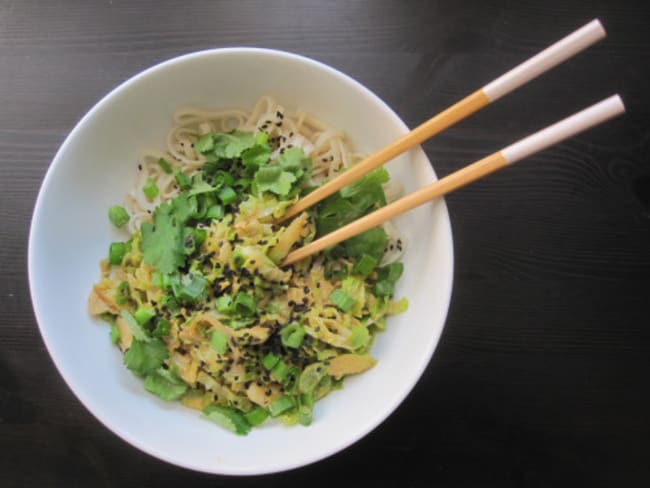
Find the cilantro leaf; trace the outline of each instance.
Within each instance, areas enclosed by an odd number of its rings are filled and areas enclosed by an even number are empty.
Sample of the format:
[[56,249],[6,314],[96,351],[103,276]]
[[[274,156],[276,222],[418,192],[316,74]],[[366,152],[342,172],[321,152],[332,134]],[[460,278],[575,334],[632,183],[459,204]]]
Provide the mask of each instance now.
[[214,138],[212,134],[208,133],[203,135],[195,142],[194,147],[195,150],[203,154],[213,150],[214,146]]
[[354,236],[341,243],[348,255],[356,259],[360,259],[363,254],[369,255],[379,260],[383,257],[385,247],[388,243],[388,236],[382,227],[375,227]]
[[244,166],[250,169],[256,169],[264,165],[269,161],[271,153],[271,147],[267,144],[262,145],[255,145],[246,150],[242,154],[242,162]]
[[255,135],[251,132],[245,132],[236,130],[229,133],[217,133],[213,134],[214,145],[213,152],[214,155],[219,158],[230,159],[241,157],[243,151],[250,148],[255,145],[256,141]]
[[310,173],[312,168],[312,163],[310,158],[304,153],[303,149],[296,147],[292,147],[287,149],[275,159],[275,162],[282,170],[290,172],[298,179]]
[[293,173],[287,171],[283,171],[279,166],[267,166],[259,169],[255,174],[254,181],[259,192],[268,191],[274,193],[280,196],[287,196],[291,190],[292,185],[297,179]]
[[163,365],[164,360],[168,358],[168,352],[165,344],[161,339],[157,338],[152,339],[148,342],[144,342],[134,338],[130,347],[125,353],[123,358],[125,366],[130,370],[139,375],[145,375],[154,371]]
[[147,375],[144,384],[145,389],[165,400],[169,401],[177,399],[187,391],[187,385],[181,380],[167,370],[160,368],[155,371]]
[[183,241],[184,234],[183,225],[197,212],[197,202],[195,196],[180,195],[168,203],[163,203],[153,213],[154,224],[144,222],[141,226],[142,237],[141,246],[145,263],[153,266],[160,272],[164,274],[171,273],[185,264],[185,257]]

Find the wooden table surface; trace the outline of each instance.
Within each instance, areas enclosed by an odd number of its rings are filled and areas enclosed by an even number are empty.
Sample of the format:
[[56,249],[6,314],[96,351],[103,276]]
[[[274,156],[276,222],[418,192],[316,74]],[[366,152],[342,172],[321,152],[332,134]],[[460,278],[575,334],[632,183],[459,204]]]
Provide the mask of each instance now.
[[[492,486],[507,487],[598,486],[650,486],[650,127],[650,3],[643,1],[486,2],[482,1],[167,1],[0,0],[0,364],[0,487],[296,486]],[[147,67],[177,55],[203,49],[237,45],[269,47],[307,55],[346,72],[376,92],[412,127],[593,18],[599,16],[610,34],[606,40],[534,82],[424,144],[438,175],[446,174],[529,133],[613,93],[621,93],[628,107],[628,114],[447,197],[456,255],[453,297],[445,330],[434,358],[412,394],[385,423],[355,445],[330,458],[307,467],[266,477],[230,478],[202,474],[175,467],[143,454],[107,430],[82,406],[57,373],[43,345],[31,307],[26,269],[29,222],[40,184],[59,145],[82,115],[114,86]]]

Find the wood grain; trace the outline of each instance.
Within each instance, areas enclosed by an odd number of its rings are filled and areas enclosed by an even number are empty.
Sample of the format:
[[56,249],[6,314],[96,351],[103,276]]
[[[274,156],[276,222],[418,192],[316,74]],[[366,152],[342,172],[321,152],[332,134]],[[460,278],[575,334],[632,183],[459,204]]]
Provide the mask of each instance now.
[[[441,1],[191,1],[151,0],[62,1],[3,0],[0,7],[0,363],[0,486],[7,487],[292,486],[485,486],[512,487],[581,486],[649,486],[650,433],[650,331],[647,306],[650,289],[650,71],[646,61],[650,53],[650,5],[647,1]],[[601,18],[609,34],[603,42],[424,144],[436,172],[441,177],[609,94],[621,92],[628,108],[627,115],[446,197],[454,231],[455,283],[448,321],[436,354],[414,391],[384,424],[350,448],[315,465],[267,477],[229,478],[194,473],[163,463],[134,449],[97,422],[66,387],[45,350],[31,308],[26,274],[28,229],[37,192],[54,153],[77,120],[111,88],[148,66],[181,53],[219,46],[252,45],[289,50],[319,59],[347,72],[381,96],[412,128],[595,16]]]

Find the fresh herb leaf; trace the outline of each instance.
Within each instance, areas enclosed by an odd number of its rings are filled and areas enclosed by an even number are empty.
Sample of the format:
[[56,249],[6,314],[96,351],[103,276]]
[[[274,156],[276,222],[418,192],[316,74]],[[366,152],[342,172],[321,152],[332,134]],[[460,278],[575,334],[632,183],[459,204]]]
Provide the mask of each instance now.
[[236,130],[229,133],[213,133],[214,147],[212,151],[216,157],[224,159],[232,159],[242,157],[242,152],[254,146],[256,142],[255,135],[251,132],[238,131]]
[[194,150],[200,153],[204,154],[208,152],[213,150],[214,146],[214,139],[213,134],[209,133],[201,136],[194,144]]
[[263,145],[256,145],[246,150],[242,154],[242,163],[246,168],[254,170],[268,163],[272,151],[271,148],[267,143]]
[[287,149],[275,159],[275,163],[284,171],[291,172],[298,180],[304,176],[311,174],[312,164],[311,159],[304,153],[303,149],[296,147],[292,147]]
[[296,176],[292,173],[287,171],[283,171],[280,167],[274,166],[267,166],[259,169],[255,174],[254,181],[259,192],[268,191],[280,196],[287,196],[290,192],[292,188],[292,184],[297,180]]
[[169,401],[177,399],[183,395],[187,390],[187,385],[181,380],[164,368],[160,368],[155,371],[147,375],[144,384],[145,389],[165,400]]
[[157,338],[151,340],[147,342],[140,341],[134,337],[131,346],[124,355],[124,363],[127,368],[137,374],[142,375],[146,375],[156,370],[161,367],[163,363],[168,357],[168,352],[165,344],[161,339]]
[[[174,211],[174,204],[163,203],[156,209],[153,216],[155,223],[145,223],[141,224],[142,238],[141,247],[145,263],[154,266],[160,273],[171,273],[184,264],[185,260],[182,238],[182,226],[183,222],[179,222]],[[174,202],[182,199],[177,197]]]
[[350,238],[342,243],[342,245],[348,255],[355,259],[360,259],[365,253],[378,261],[382,258],[385,248],[388,243],[388,236],[382,228],[377,227],[370,229]]

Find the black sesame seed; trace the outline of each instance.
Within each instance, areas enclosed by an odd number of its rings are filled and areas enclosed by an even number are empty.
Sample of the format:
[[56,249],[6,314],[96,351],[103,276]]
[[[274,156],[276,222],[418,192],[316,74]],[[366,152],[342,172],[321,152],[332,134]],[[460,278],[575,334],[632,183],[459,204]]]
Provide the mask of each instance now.
[[138,164],[138,170],[142,171],[141,170],[143,169],[142,164]]

